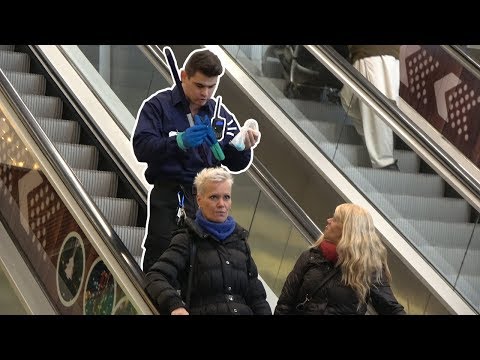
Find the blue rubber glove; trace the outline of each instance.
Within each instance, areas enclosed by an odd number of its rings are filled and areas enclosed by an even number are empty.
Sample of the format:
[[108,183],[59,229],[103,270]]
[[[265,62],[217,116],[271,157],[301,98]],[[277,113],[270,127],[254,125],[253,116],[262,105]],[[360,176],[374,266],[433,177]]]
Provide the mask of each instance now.
[[199,146],[204,142],[207,135],[207,131],[208,127],[200,122],[200,117],[195,116],[195,125],[187,129],[183,132],[179,132],[176,138],[178,146],[184,151],[189,148],[193,148]]
[[208,116],[206,114],[202,120],[202,123],[207,126],[207,134],[205,140],[207,144],[210,148],[215,158],[219,161],[223,161],[225,158],[225,156],[222,149],[219,144],[214,131],[211,125],[211,120]]

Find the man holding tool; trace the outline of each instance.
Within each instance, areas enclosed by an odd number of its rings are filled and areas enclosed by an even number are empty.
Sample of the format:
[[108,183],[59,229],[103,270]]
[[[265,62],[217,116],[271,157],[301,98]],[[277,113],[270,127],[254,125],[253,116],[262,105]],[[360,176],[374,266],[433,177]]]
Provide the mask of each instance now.
[[154,185],[149,195],[147,225],[147,233],[143,246],[145,250],[142,259],[142,269],[146,273],[168,246],[172,237],[172,232],[182,225],[185,214],[194,220],[196,211],[195,192],[193,181],[198,172],[205,168],[223,165],[231,172],[238,173],[246,170],[251,163],[253,156],[252,148],[259,142],[260,133],[252,130],[244,131],[243,146],[229,144],[240,131],[240,125],[234,116],[221,103],[221,98],[216,102],[212,99],[224,70],[218,56],[206,49],[194,50],[187,58],[181,71],[181,83],[178,75],[176,63],[170,48],[166,47],[164,51],[175,83],[171,88],[158,91],[143,102],[138,114],[135,131],[132,138],[133,150],[138,161],[147,163],[145,174],[147,182]]

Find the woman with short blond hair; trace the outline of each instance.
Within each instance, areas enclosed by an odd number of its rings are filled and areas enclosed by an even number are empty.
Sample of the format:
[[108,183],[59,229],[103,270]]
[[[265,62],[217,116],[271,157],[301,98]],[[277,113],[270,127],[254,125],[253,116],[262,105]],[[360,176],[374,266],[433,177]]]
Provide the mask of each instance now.
[[[231,192],[233,181],[232,175],[222,167],[207,168],[198,173],[194,181],[197,191],[198,209],[195,220],[185,218],[185,229],[179,230],[173,238],[168,248],[154,264],[146,275],[149,282],[145,289],[154,302],[161,314],[182,315],[271,315],[271,309],[266,299],[266,292],[262,283],[258,277],[258,272],[247,242],[248,232],[238,224],[229,214],[232,205]],[[181,290],[179,294],[177,287]]]

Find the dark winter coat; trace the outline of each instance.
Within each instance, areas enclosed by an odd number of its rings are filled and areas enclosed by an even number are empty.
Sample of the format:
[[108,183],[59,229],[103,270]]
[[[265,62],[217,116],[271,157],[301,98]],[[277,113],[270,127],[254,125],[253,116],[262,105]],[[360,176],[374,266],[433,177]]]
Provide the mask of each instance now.
[[223,314],[236,314],[243,315],[260,314],[271,315],[271,310],[266,298],[266,293],[262,283],[258,278],[257,268],[252,258],[246,240],[249,233],[237,224],[233,233],[225,241],[220,241],[203,230],[199,225],[187,218],[186,223],[186,229],[179,230],[173,238],[169,247],[152,267],[146,276],[149,282],[146,288],[147,292],[154,301],[161,314],[170,314],[174,309],[185,306],[184,300],[176,289],[181,289],[181,294],[185,297],[188,279],[188,270],[190,262],[191,240],[195,241],[197,248],[192,285],[190,306],[188,310],[190,314],[214,315]]
[[[325,258],[319,248],[311,248],[301,254],[285,282],[274,313],[275,315],[294,314],[333,315],[365,315],[367,308],[365,304],[356,309],[359,303],[357,295],[352,288],[344,285],[341,281],[341,271],[337,272],[323,287],[314,294],[311,300],[305,303],[303,312],[296,311],[296,305],[304,301],[307,294],[311,293],[328,273],[333,269],[333,265]],[[380,314],[405,314],[403,306],[398,303],[387,281],[383,281],[380,283],[376,283],[370,288],[369,299],[376,311]]]

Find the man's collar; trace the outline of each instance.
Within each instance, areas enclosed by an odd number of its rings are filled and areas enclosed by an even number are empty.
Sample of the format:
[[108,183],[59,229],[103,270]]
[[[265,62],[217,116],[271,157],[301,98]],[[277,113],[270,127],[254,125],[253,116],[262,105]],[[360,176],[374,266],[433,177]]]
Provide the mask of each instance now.
[[172,101],[175,106],[179,103],[182,102],[182,97],[178,88],[178,86],[175,86],[172,91]]
[[[182,102],[182,97],[178,88],[178,86],[175,86],[172,90],[172,102],[174,106],[175,106]],[[213,102],[209,100],[204,106],[202,106],[200,110],[202,110],[208,113],[213,113],[215,109],[215,102]]]

